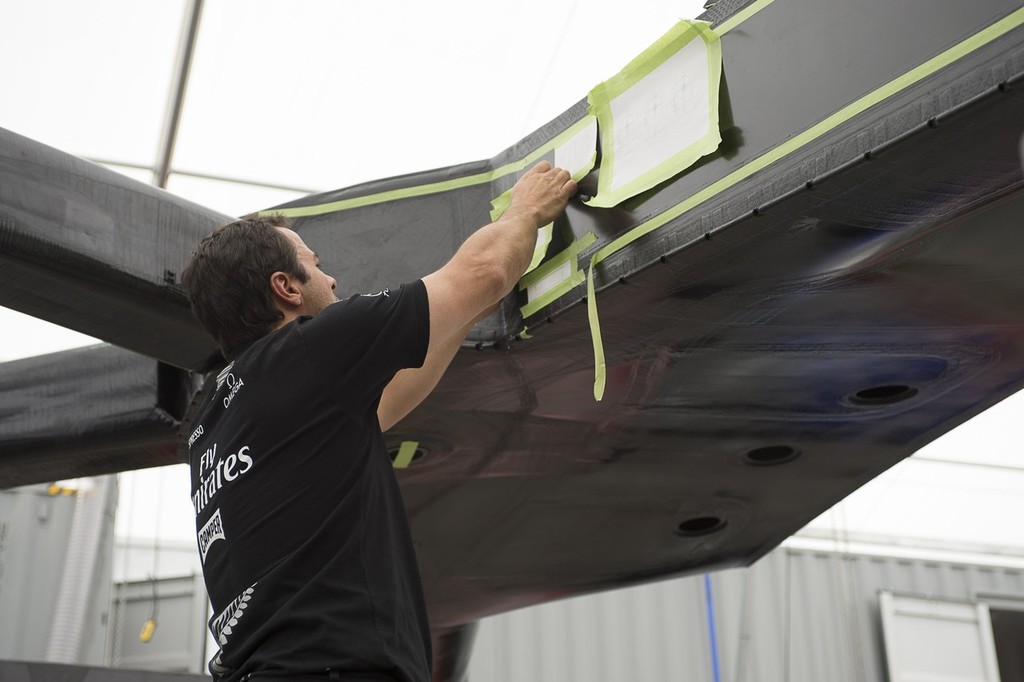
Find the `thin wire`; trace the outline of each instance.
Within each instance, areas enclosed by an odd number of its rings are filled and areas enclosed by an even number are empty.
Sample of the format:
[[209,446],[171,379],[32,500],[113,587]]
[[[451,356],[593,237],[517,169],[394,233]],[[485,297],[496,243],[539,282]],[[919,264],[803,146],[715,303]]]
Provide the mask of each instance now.
[[[123,555],[122,560],[122,574],[117,596],[117,600],[115,616],[114,638],[111,656],[111,667],[120,667],[122,643],[124,631],[125,603],[126,599],[125,592],[125,585],[129,571],[130,561],[130,555],[129,532],[124,538],[122,546]],[[134,511],[136,482],[132,480],[128,497],[128,506],[127,504],[130,519]],[[119,492],[122,474],[118,474],[118,486]]]
[[155,521],[153,551],[152,589],[153,593],[150,614],[150,619],[155,622],[157,618],[159,605],[159,601],[157,593],[157,581],[159,573],[160,537],[163,506],[164,470],[158,471],[158,485],[157,500],[155,514]]
[[843,680],[848,679],[849,671],[853,669],[852,635],[847,600],[848,594],[843,567],[841,532],[841,527],[845,527],[845,520],[840,520],[840,516],[844,510],[843,502],[839,502],[832,510],[831,516],[832,524],[832,538],[836,548],[836,552],[833,556],[832,563],[834,569],[841,623],[845,633],[843,640],[843,648],[846,658],[846,664],[843,669]]
[[906,461],[919,462],[927,462],[978,468],[1020,472],[1024,471],[1024,466],[1016,466],[1009,464],[1000,464],[984,462],[972,462],[968,461],[916,455]]
[[125,594],[125,586],[123,581],[117,587],[117,598],[115,610],[115,616],[113,638],[113,642],[111,654],[111,666],[115,668],[120,667],[121,657],[121,645],[124,628]]
[[[522,127],[524,134],[530,132],[535,126],[531,122],[543,97],[544,89],[549,79],[550,69],[544,69],[544,75],[537,88],[535,97],[531,105]],[[578,4],[578,0],[574,0],[573,4],[568,13],[557,40],[549,61],[549,64],[554,62],[565,42],[565,38],[577,10]]]
[[783,660],[784,668],[782,679],[786,682],[790,681],[790,652],[792,637],[792,591],[791,587],[792,579],[792,558],[793,554],[791,550],[785,549],[785,597],[784,614],[785,620],[783,650],[784,654]]
[[154,537],[153,576],[159,575],[159,559],[160,539],[163,503],[164,471],[160,470],[158,473],[158,488],[155,518]]
[[741,610],[739,626],[739,634],[735,666],[736,672],[734,682],[743,682],[746,678],[745,674],[750,653],[750,648],[749,644],[751,636],[749,631],[750,623],[750,611],[752,599],[754,574],[752,568],[748,567],[744,570],[743,590],[741,600]]
[[854,652],[853,657],[857,673],[857,679],[864,682],[865,676],[864,654],[861,633],[859,613],[857,578],[854,563],[854,557],[850,549],[849,527],[844,507],[843,514],[843,551],[842,555],[843,565],[846,575],[846,583],[848,587],[848,600],[850,607]]
[[845,504],[841,503],[833,509],[833,532],[836,545],[836,567],[839,580],[840,606],[846,630],[846,649],[849,670],[862,682],[865,678],[864,653],[859,620],[858,589],[856,583],[856,575],[853,565],[854,557],[850,550],[849,525],[847,521]]
[[[173,168],[169,174],[174,175],[242,185],[253,187],[280,190],[305,194],[317,194],[325,191],[321,189],[313,189],[302,187],[222,175],[189,171]],[[128,169],[148,171],[152,173],[156,173],[156,168],[150,165],[89,156],[83,158],[88,161],[106,166],[115,166]]]

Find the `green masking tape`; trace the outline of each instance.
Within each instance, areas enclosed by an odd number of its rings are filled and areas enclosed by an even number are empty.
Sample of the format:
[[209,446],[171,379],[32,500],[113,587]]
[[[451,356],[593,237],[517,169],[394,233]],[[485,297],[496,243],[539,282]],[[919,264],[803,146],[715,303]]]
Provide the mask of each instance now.
[[571,271],[579,270],[576,260],[577,255],[598,240],[594,232],[589,232],[574,241],[564,250],[556,255],[532,272],[525,275],[520,279],[518,287],[522,291],[535,284],[567,262],[572,262]]
[[580,253],[596,241],[597,237],[594,233],[590,232],[576,240],[567,248],[531,272],[523,276],[519,283],[519,290],[526,290],[554,272],[568,264],[569,270],[568,275],[551,288],[521,307],[521,313],[524,319],[552,302],[583,282],[585,278],[585,273],[579,269],[577,260]]
[[400,446],[398,452],[393,461],[393,467],[397,469],[403,469],[408,467],[412,460],[418,448],[420,442],[414,441],[403,441]]
[[[790,139],[648,221],[639,225],[595,252],[591,259],[587,280],[592,280],[594,266],[623,248],[757,172],[803,147],[859,114],[929,76],[1024,24],[1024,8],[1021,8],[956,45],[939,54],[834,113],[800,134]],[[600,328],[595,295],[588,293],[588,316],[595,347],[595,397],[604,394],[604,353],[600,341]]]
[[[716,150],[721,141],[718,116],[721,73],[721,41],[708,23],[685,20],[680,22],[632,61],[617,75],[595,87],[588,95],[588,111],[597,116],[603,153],[597,193],[587,204],[594,207],[612,207],[676,175],[692,165],[700,158]],[[704,135],[642,174],[614,188],[616,162],[612,102],[639,82],[694,40],[700,40],[705,44],[707,57],[708,91],[707,131]]]
[[[530,272],[539,266],[542,262],[552,238],[553,232],[553,223],[549,223],[541,228],[538,232],[536,245],[534,251],[531,262],[524,272],[524,275]],[[511,193],[511,189],[491,201],[492,209],[490,213],[491,222],[497,222],[510,205]]]
[[602,339],[596,304],[595,290],[593,272],[594,264],[592,260],[587,275],[588,317],[590,326],[595,363],[594,399],[599,402],[603,398],[606,382],[606,365]]
[[510,205],[511,197],[511,189],[492,199],[491,204],[492,207],[489,215],[492,222],[497,221],[504,213]]
[[839,110],[803,132],[793,137],[648,221],[639,225],[601,248],[594,254],[594,263],[599,262],[641,237],[646,235],[757,172],[803,147],[864,111],[936,72],[1024,23],[1024,7],[960,43]]
[[279,214],[292,218],[315,216],[397,200],[439,193],[476,185],[487,184],[496,179],[522,171],[591,124],[593,118],[587,114],[550,140],[528,154],[523,159],[509,163],[489,171],[450,180],[397,189],[315,205],[275,209],[260,212],[261,215]]
[[[497,221],[510,206],[512,189],[509,189],[491,201],[491,209],[489,214],[492,221]],[[589,159],[582,167],[578,168],[571,174],[571,178],[577,182],[589,174],[596,164],[597,153],[595,136],[592,146],[593,150]],[[587,127],[592,122],[596,123],[594,115],[589,114],[574,125],[569,129],[574,132],[561,141],[564,142]],[[563,138],[564,134],[560,134],[559,138]]]
[[533,314],[542,308],[552,303],[580,284],[584,282],[585,278],[585,273],[581,270],[573,269],[567,277],[549,290],[530,301],[525,305],[521,307],[521,313],[524,318]]
[[719,36],[724,35],[744,21],[758,12],[765,7],[771,4],[775,0],[756,0],[756,1],[719,24],[715,26],[715,31]]
[[[505,165],[493,170],[456,179],[403,188],[315,205],[277,209],[258,212],[263,215],[275,213],[294,218],[319,215],[391,201],[449,191],[480,184],[486,184],[496,179],[525,169],[527,165],[562,144],[589,124],[592,117],[588,114],[551,140],[532,152],[522,160]],[[758,0],[717,27],[714,31],[719,35],[723,35],[772,2],[772,0]]]
[[524,274],[531,272],[539,266],[543,260],[552,239],[554,223],[549,223],[539,230],[533,257]]

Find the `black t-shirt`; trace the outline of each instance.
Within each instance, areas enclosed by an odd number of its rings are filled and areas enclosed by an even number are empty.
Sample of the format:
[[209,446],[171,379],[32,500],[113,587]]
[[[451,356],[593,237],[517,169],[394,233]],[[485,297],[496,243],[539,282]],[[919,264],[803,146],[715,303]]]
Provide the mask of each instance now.
[[333,670],[386,673],[407,682],[429,682],[431,660],[429,631],[419,575],[402,499],[375,413],[383,389],[399,369],[422,366],[429,340],[429,312],[425,286],[419,281],[392,291],[356,296],[333,304],[315,317],[302,317],[245,348],[221,373],[195,420],[189,441],[193,504],[196,512],[197,539],[214,614],[209,627],[222,648],[209,665],[216,679],[233,682],[255,671],[293,673]]

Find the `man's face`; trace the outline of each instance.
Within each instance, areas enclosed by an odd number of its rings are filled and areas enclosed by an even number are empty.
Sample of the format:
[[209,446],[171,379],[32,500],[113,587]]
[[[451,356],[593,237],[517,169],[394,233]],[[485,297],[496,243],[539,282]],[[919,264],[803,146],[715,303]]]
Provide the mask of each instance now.
[[316,315],[328,306],[338,301],[334,291],[336,287],[336,280],[323,272],[319,266],[319,259],[316,253],[312,251],[294,231],[283,228],[277,228],[294,244],[299,263],[305,270],[310,278],[307,283],[299,285],[303,293],[303,305],[300,314],[305,315]]

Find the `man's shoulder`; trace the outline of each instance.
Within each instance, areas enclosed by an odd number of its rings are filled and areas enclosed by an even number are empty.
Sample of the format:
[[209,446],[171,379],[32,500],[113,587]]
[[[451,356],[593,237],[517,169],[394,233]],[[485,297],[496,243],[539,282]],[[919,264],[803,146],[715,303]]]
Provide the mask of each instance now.
[[375,291],[353,294],[345,299],[341,299],[338,303],[348,303],[352,305],[396,305],[402,302],[426,297],[426,289],[421,278],[411,282],[405,283],[397,287],[388,287]]
[[[396,288],[384,289],[366,294],[357,294],[330,305],[314,317],[297,318],[288,333],[301,346],[298,350],[316,365],[320,358],[329,359],[332,366],[348,366],[354,363],[363,364],[362,372],[374,387],[382,378],[389,378],[398,369],[421,364],[429,336],[429,308],[424,286],[419,281]],[[283,340],[278,348],[285,350],[287,341]]]
[[395,313],[396,309],[410,308],[410,312],[415,311],[420,302],[426,303],[426,290],[421,279],[395,288],[384,288],[378,291],[367,293],[355,293],[330,305],[314,317],[306,316],[298,318],[296,327],[302,328],[308,325],[330,324],[349,317],[362,316],[387,316]]

